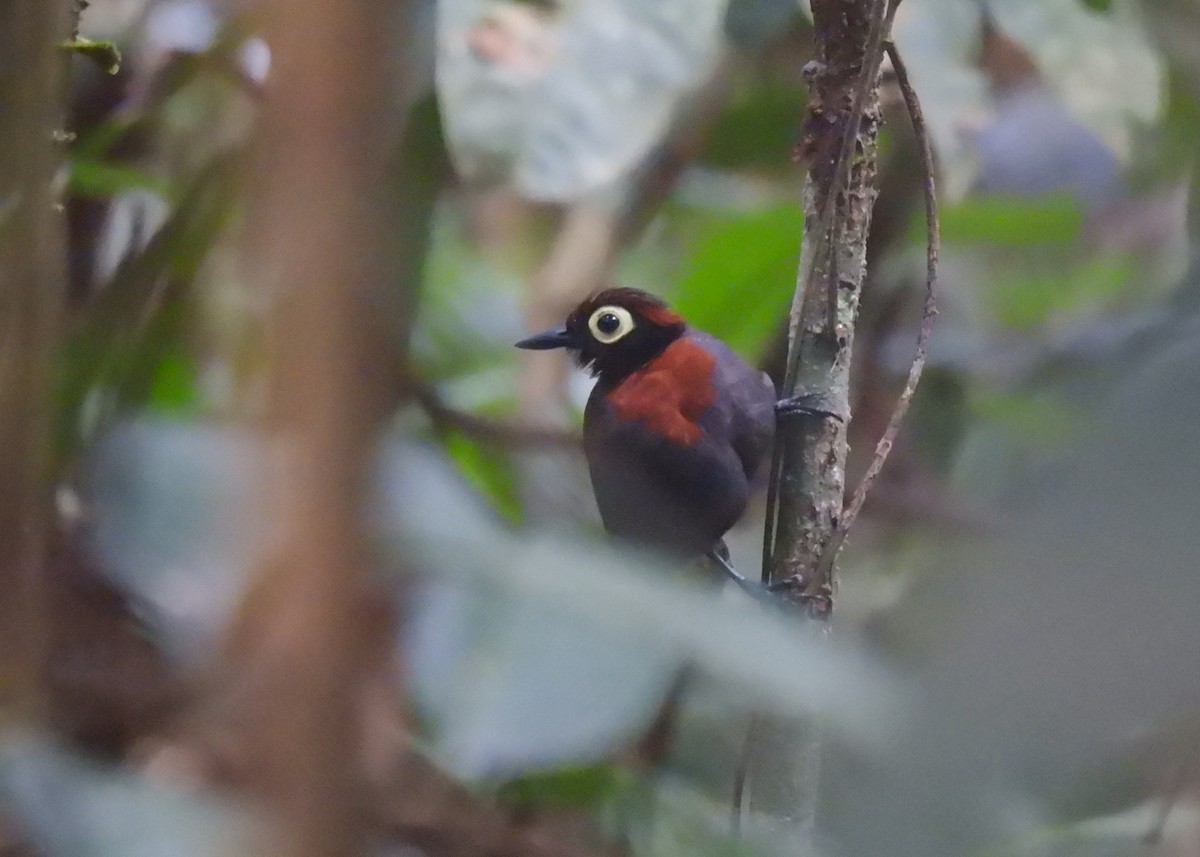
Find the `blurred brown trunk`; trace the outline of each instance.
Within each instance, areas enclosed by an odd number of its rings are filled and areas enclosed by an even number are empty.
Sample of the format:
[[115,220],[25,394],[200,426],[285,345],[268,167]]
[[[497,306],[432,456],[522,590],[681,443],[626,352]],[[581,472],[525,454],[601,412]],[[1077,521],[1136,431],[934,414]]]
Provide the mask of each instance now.
[[230,687],[233,725],[245,747],[241,775],[273,812],[283,851],[308,857],[343,857],[364,852],[367,805],[362,746],[367,675],[379,667],[387,637],[383,611],[371,611],[360,509],[367,467],[394,363],[388,349],[389,296],[385,287],[383,203],[389,137],[395,132],[394,68],[395,5],[364,0],[270,0],[259,7],[273,60],[261,113],[256,168],[249,192],[250,269],[269,308],[269,430],[274,454],[268,518],[274,538],[232,634]]
[[53,483],[49,473],[51,364],[65,298],[65,228],[54,185],[66,151],[62,143],[67,55],[58,45],[70,35],[70,6],[60,0],[1,0],[0,5],[0,313],[0,716],[35,717],[44,707],[42,683],[46,634],[45,555],[53,505]]

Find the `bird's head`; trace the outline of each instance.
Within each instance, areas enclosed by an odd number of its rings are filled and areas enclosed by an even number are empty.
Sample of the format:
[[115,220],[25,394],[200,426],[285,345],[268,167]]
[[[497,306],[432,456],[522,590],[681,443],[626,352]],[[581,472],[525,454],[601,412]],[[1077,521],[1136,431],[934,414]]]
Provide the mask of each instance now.
[[687,322],[656,296],[633,288],[615,288],[602,291],[586,299],[570,313],[563,326],[545,331],[515,343],[518,348],[540,350],[565,348],[574,353],[578,363],[603,380],[619,380],[644,365],[684,333]]

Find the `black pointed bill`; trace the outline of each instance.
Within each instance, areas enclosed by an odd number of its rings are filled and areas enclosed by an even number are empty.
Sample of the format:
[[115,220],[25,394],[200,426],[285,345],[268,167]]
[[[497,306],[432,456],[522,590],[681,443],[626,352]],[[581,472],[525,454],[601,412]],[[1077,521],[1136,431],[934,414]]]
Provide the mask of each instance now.
[[566,327],[544,331],[515,343],[518,348],[533,350],[547,350],[572,346],[573,340]]

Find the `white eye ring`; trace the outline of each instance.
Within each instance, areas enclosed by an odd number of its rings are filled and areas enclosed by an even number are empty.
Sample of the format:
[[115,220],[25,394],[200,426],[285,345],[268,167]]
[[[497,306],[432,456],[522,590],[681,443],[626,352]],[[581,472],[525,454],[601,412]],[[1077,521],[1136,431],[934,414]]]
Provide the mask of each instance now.
[[[619,340],[631,332],[635,325],[631,313],[625,308],[614,305],[606,305],[595,310],[589,318],[588,325],[593,337],[602,344],[611,344]],[[617,325],[614,329],[607,331],[602,330],[600,326],[600,320],[609,315],[617,317]]]

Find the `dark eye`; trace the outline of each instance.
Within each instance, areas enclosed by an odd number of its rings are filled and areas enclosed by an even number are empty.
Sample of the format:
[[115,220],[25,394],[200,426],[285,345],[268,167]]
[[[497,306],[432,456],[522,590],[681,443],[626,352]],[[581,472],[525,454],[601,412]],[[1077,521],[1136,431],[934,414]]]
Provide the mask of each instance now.
[[623,307],[615,305],[607,305],[599,308],[593,312],[588,321],[589,327],[595,339],[602,344],[611,344],[617,341],[632,331],[635,325],[631,313]]

